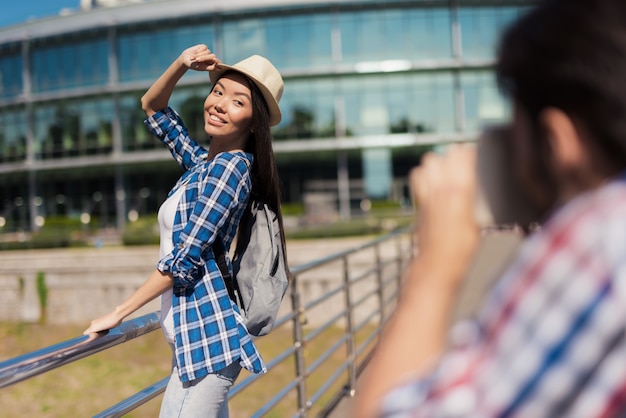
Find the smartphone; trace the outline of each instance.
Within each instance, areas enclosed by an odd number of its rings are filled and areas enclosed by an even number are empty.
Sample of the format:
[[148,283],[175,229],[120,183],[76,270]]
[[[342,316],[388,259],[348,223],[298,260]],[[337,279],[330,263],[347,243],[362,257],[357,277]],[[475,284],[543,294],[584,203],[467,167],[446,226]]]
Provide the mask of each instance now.
[[479,223],[483,226],[511,226],[516,225],[526,229],[530,228],[540,220],[540,212],[531,201],[516,177],[514,171],[514,159],[511,132],[511,127],[507,125],[497,125],[486,128],[479,137],[477,145],[477,166],[478,188],[476,214]]

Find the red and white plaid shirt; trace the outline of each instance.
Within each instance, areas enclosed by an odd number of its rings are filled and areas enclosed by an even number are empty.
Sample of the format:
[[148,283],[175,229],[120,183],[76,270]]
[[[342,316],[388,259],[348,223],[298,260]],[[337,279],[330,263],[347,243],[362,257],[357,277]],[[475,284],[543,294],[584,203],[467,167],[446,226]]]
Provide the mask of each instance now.
[[577,197],[554,214],[546,224],[523,243],[517,258],[493,288],[477,320],[458,323],[451,332],[451,346],[429,374],[394,390],[384,400],[381,417],[392,417],[514,417],[543,418],[577,417],[581,418],[626,416],[626,199],[626,178],[622,177],[596,190]]

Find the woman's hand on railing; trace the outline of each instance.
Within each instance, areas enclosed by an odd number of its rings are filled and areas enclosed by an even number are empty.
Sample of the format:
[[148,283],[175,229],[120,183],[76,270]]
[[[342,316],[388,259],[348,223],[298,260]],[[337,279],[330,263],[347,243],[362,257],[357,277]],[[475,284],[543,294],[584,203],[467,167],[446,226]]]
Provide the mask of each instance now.
[[102,316],[91,321],[90,326],[82,333],[85,335],[89,335],[89,334],[107,330],[114,328],[118,326],[122,323],[123,317],[118,314],[117,309],[107,314]]
[[92,333],[107,330],[119,326],[125,318],[159,296],[165,291],[173,287],[173,279],[169,273],[165,273],[155,269],[146,281],[132,294],[111,312],[92,321],[90,326],[82,333],[86,335]]

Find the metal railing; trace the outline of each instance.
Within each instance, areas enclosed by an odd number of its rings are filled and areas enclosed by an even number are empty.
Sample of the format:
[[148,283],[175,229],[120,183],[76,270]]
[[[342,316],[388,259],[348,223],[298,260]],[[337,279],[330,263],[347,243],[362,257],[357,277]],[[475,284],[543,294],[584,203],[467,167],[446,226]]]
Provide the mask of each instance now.
[[[279,318],[274,329],[290,327],[293,338],[289,346],[266,363],[268,372],[294,360],[294,376],[256,411],[250,416],[261,417],[269,413],[280,403],[289,400],[289,414],[299,417],[316,416],[329,417],[343,399],[354,394],[356,379],[367,363],[382,326],[393,310],[400,285],[401,273],[412,252],[412,244],[408,229],[402,229],[357,247],[291,268],[294,278],[290,286],[291,309]],[[155,312],[123,323],[118,327],[94,336],[82,336],[20,356],[0,363],[0,388],[6,387],[123,343],[160,328],[159,313]],[[120,417],[163,393],[169,380],[168,376],[94,416],[98,417]],[[263,375],[251,374],[236,383],[230,391],[229,400],[241,395],[263,379]],[[325,348],[321,353],[311,356],[305,351],[330,330],[335,332],[334,339],[324,336],[322,344]],[[320,283],[320,276],[327,276],[328,287],[317,296],[307,288],[307,283]],[[310,383],[311,376],[329,365],[331,369],[317,385]],[[314,326],[308,325],[308,317],[323,318],[323,322]]]

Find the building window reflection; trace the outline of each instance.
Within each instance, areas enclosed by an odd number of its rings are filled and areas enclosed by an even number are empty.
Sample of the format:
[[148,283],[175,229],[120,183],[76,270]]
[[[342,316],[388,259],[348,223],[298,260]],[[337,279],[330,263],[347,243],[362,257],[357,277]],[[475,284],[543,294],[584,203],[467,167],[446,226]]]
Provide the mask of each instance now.
[[313,83],[309,80],[293,80],[288,82],[281,104],[283,115],[283,121],[273,132],[276,140],[291,139],[324,138],[334,137],[336,133],[335,107],[334,99],[338,89],[338,82],[328,79],[321,79]]
[[[178,176],[178,165],[161,161],[167,151],[146,129],[139,98],[184,48],[204,42],[226,63],[234,63],[254,53],[268,57],[284,75],[285,89],[281,102],[282,122],[272,130],[277,141],[296,141],[313,152],[292,152],[288,143],[277,156],[288,202],[297,201],[316,187],[336,192],[339,165],[349,173],[352,203],[366,197],[384,197],[389,188],[405,193],[398,183],[429,145],[399,148],[404,140],[444,142],[452,131],[471,141],[484,125],[509,120],[510,110],[496,88],[491,69],[498,37],[506,25],[534,2],[501,2],[432,0],[417,1],[316,3],[262,2],[250,6],[225,4],[197,15],[179,10],[175,16],[144,14],[139,4],[127,6],[137,17],[128,15],[118,25],[113,8],[96,11],[97,16],[111,16],[110,23],[84,31],[85,22],[71,16],[39,22],[34,34],[21,35],[9,28],[4,34],[18,34],[0,46],[0,164],[18,167],[18,171],[0,176],[0,228],[16,230],[36,225],[39,216],[83,217],[87,224],[120,228],[130,210],[140,216],[154,214]],[[183,118],[192,137],[205,146],[209,142],[204,129],[203,103],[211,87],[206,72],[188,71],[177,86],[169,103]],[[336,137],[367,137],[369,151],[354,149],[337,158]],[[80,157],[111,154],[113,145],[126,156],[118,162],[88,168]],[[41,198],[35,214],[26,196]],[[34,159],[34,182],[24,161]],[[66,159],[55,164],[41,164],[41,160]],[[414,138],[402,134],[429,134]],[[106,161],[97,157],[88,161]]]
[[34,92],[44,92],[81,87],[106,85],[109,77],[108,64],[108,49],[105,36],[101,34],[101,38],[82,40],[59,40],[35,42],[32,53],[32,82]]
[[120,100],[120,120],[122,136],[122,146],[125,151],[134,151],[157,148],[158,144],[156,140],[150,136],[144,124],[145,115],[140,106],[140,94],[131,94],[123,96]]
[[22,93],[23,87],[22,73],[23,69],[23,62],[17,46],[9,48],[3,48],[0,52],[0,98],[8,98],[16,96]]
[[0,163],[5,162],[12,162],[24,160],[26,156],[26,116],[23,108],[15,108],[11,109],[4,109],[0,114]]
[[178,27],[160,27],[154,26],[146,27],[140,26],[120,31],[117,38],[118,63],[119,77],[121,82],[145,80],[155,80],[185,48],[200,43],[207,44],[212,50],[215,38],[212,25],[205,23],[201,24],[188,24]]
[[352,63],[393,59],[435,59],[450,58],[452,53],[450,10],[442,8],[419,8],[421,9],[379,10],[342,13],[339,19],[339,29],[341,33],[341,52],[343,62]]
[[111,152],[113,144],[112,131],[113,108],[111,99],[104,98],[100,99],[92,99],[56,102],[52,104],[39,105],[34,109],[35,122],[35,150],[37,158],[43,159],[71,157]]
[[493,58],[497,45],[497,41],[502,30],[521,13],[527,9],[523,7],[463,7],[459,9],[458,17],[461,30],[462,52],[464,57],[479,58]]
[[450,72],[412,73],[354,77],[344,80],[342,87],[345,95],[346,128],[355,135],[377,135],[391,133],[450,132],[454,130],[454,107],[453,78]]
[[[223,37],[224,41],[223,58],[224,62],[237,62],[252,54],[257,54],[265,56],[281,69],[310,69],[331,66],[331,14],[321,14],[286,16],[263,18],[258,17],[225,22],[223,26]],[[280,48],[275,47],[280,44]]]
[[460,77],[464,101],[464,116],[465,130],[470,131],[477,131],[486,125],[501,122],[508,119],[510,111],[506,102],[499,92],[492,72],[486,71],[467,71],[462,73]]

